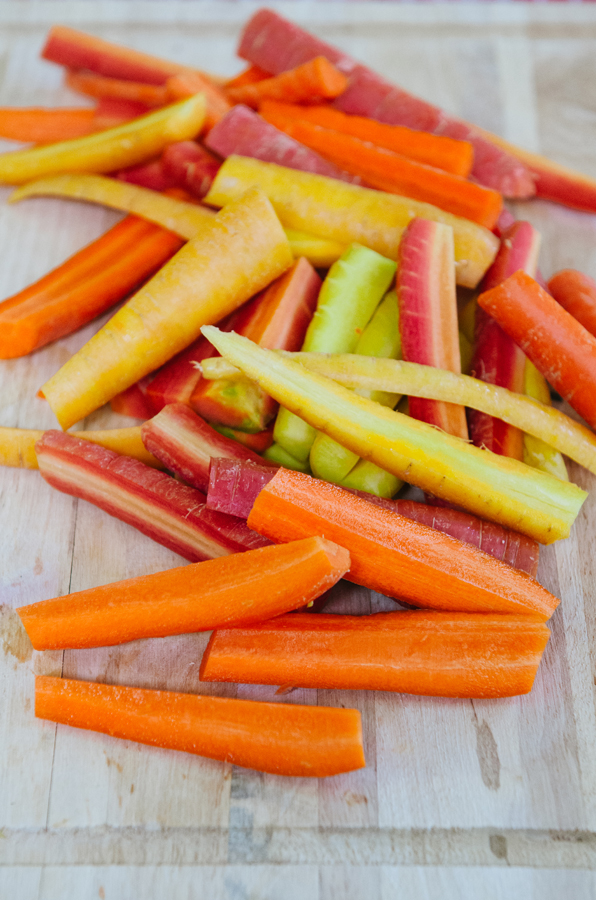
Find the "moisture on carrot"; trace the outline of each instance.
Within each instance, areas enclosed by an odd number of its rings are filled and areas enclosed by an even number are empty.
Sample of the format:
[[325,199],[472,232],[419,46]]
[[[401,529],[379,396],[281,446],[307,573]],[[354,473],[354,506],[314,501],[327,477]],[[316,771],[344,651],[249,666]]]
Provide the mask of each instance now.
[[151,690],[42,676],[36,677],[35,714],[39,718],[146,744],[192,753],[225,762],[278,775],[306,777],[325,777],[361,768],[365,765],[360,711],[352,709],[261,702]]
[[257,108],[263,99],[279,100],[289,103],[318,103],[338,97],[346,88],[349,80],[332,63],[323,56],[319,56],[295,68],[287,70],[273,77],[240,86],[226,87],[229,97],[236,103],[240,103]]

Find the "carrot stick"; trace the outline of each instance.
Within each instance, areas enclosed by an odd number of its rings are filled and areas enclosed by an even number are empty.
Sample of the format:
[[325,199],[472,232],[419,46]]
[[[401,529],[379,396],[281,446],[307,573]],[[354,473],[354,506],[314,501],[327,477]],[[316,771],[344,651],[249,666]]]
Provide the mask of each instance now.
[[236,76],[226,81],[223,87],[227,90],[234,88],[256,83],[263,80],[271,77],[269,73],[257,66],[250,65]]
[[335,486],[301,473],[280,469],[258,495],[247,521],[248,527],[278,543],[318,534],[343,546],[351,553],[351,566],[347,579],[395,598],[431,609],[521,614],[544,619],[550,618],[559,601],[531,577],[452,537],[357,497]]
[[522,271],[518,271],[497,287],[481,294],[478,299],[479,306],[491,315],[522,349],[548,381],[592,427],[596,429],[596,338],[591,334],[532,278]]
[[242,103],[257,109],[262,99],[271,99],[293,103],[315,103],[336,98],[346,89],[349,80],[336,67],[323,56],[319,56],[295,68],[283,72],[274,77],[270,77],[250,84],[226,88],[229,97],[236,103]]
[[259,105],[259,114],[268,121],[276,124],[275,117],[280,116],[286,119],[297,119],[328,129],[355,137],[420,162],[465,178],[469,175],[473,161],[473,147],[469,142],[397,125],[388,125],[363,116],[348,115],[328,105],[310,106],[294,105],[273,100],[265,99]]
[[0,138],[24,142],[49,143],[73,139],[90,134],[97,130],[95,119],[95,110],[91,108],[40,108],[30,107],[20,108],[2,107],[0,111]]
[[360,768],[365,765],[360,714],[358,710],[253,701],[150,690],[39,676],[36,680],[35,713],[36,717],[150,745],[183,751],[278,775],[324,777]]
[[107,77],[88,72],[81,72],[74,70],[68,70],[65,77],[65,85],[73,91],[97,98],[117,98],[141,103],[146,107],[159,107],[171,102],[169,93],[164,86],[158,86],[145,83]]
[[181,100],[200,93],[206,95],[207,109],[204,128],[208,131],[231,109],[232,105],[224,92],[200,73],[191,71],[169,77],[166,83],[166,89],[170,102]]
[[596,282],[588,276],[578,271],[571,269],[564,269],[552,276],[548,283],[549,291],[555,299],[565,310],[582,324],[592,335],[596,336]]
[[350,173],[361,177],[372,187],[432,204],[450,213],[470,220],[490,229],[497,223],[502,207],[502,196],[497,192],[443,171],[407,158],[392,151],[377,147],[372,143],[304,121],[276,116],[269,119],[276,127]]
[[233,629],[214,632],[203,658],[200,674],[203,681],[237,681],[245,683],[286,684],[312,688],[383,690],[431,696],[487,698],[513,696],[529,692],[550,633],[545,625],[527,617],[427,612],[397,612],[363,616],[319,614],[315,617],[301,614],[280,617],[248,629]]
[[98,100],[95,112],[95,120],[96,130],[102,130],[116,127],[148,113],[148,109],[144,104],[131,100],[113,97],[103,97]]
[[110,646],[134,640],[210,630],[221,627],[240,627],[269,619],[311,603],[340,579],[350,567],[350,556],[346,550],[322,538],[316,537],[280,545],[268,546],[131,579],[22,607],[17,611],[36,650]]
[[[146,449],[141,438],[141,427],[136,427],[99,431],[77,432],[76,437],[99,445],[123,455],[131,457],[155,468],[164,468],[163,464]],[[33,469],[39,468],[35,445],[43,436],[44,432],[41,430],[0,427],[0,466]]]
[[104,235],[38,281],[0,304],[0,359],[16,358],[30,353],[51,342],[74,332],[124,298],[137,286],[156,271],[182,247],[183,241],[175,235],[145,221],[129,216]]

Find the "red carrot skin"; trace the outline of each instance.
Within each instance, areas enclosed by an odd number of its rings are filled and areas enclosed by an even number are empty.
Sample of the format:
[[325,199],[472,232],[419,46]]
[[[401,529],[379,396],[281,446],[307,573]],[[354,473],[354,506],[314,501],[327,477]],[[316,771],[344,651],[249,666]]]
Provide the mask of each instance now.
[[258,159],[295,169],[353,182],[358,179],[343,172],[335,165],[267,122],[246,106],[237,105],[209,132],[205,140],[206,147],[224,158],[234,154]]
[[223,87],[227,90],[234,88],[257,83],[262,80],[270,78],[270,73],[266,72],[258,67],[251,65],[236,76],[226,81]]
[[187,752],[272,774],[305,777],[325,777],[360,768],[365,765],[360,712],[352,709],[261,702],[151,690],[39,676],[36,680],[35,713],[38,718],[98,732],[144,744]]
[[206,196],[222,163],[217,159],[202,146],[193,141],[171,143],[164,151],[161,158],[161,164],[165,175],[178,185],[200,199]]
[[194,488],[182,484],[166,474],[152,469],[138,461],[58,431],[46,431],[35,447],[41,474],[49,484],[61,491],[88,501],[137,529],[190,561],[200,561],[264,546],[262,538],[250,531],[243,521],[206,509],[204,495]]
[[[243,432],[213,423],[213,427],[218,433],[227,437],[241,444],[256,453],[261,454],[273,444],[273,425],[262,432],[253,434]],[[272,464],[269,460],[267,464]]]
[[408,158],[355,137],[318,126],[306,121],[270,114],[269,120],[278,128],[346,171],[365,180],[369,186],[429,203],[458,216],[466,218],[490,229],[496,224],[502,208],[502,199],[500,193],[459,177]]
[[147,107],[143,104],[130,100],[119,98],[104,97],[99,100],[95,109],[95,130],[107,129],[124,123],[147,113]]
[[596,336],[596,282],[588,276],[576,270],[566,269],[556,273],[548,282],[548,290],[558,303],[593,335]]
[[311,538],[282,545],[274,545],[132,579],[21,607],[18,612],[35,649],[42,650],[110,646],[138,639],[159,637],[210,630],[221,627],[243,627],[275,617],[312,602],[339,581],[349,568],[351,558],[346,550],[321,538]]
[[493,230],[497,237],[502,238],[507,230],[515,223],[516,219],[514,215],[505,207],[504,207]]
[[481,294],[478,299],[479,306],[488,312],[521,348],[549,382],[586,421],[592,428],[596,428],[596,338],[565,310],[525,272],[518,271],[497,287]]
[[165,87],[127,80],[106,77],[90,72],[83,72],[70,69],[65,75],[65,85],[73,91],[96,98],[115,98],[137,102],[148,108],[160,107],[170,102],[169,96]]
[[176,235],[148,222],[129,215],[104,235],[38,281],[0,304],[0,358],[6,359],[23,356],[75,331],[88,323],[125,297],[176,253],[184,242]]
[[392,597],[429,608],[470,612],[492,612],[527,615],[545,620],[551,616],[559,601],[529,576],[460,541],[347,493],[334,485],[319,481],[301,473],[280,469],[258,495],[247,522],[249,527],[277,542],[295,540],[308,535],[320,534],[349,550],[353,562],[347,579]]
[[[470,372],[472,376],[490,384],[495,384],[518,393],[524,393],[525,356],[521,349],[483,309],[476,307],[475,319],[474,350]],[[520,221],[512,224],[502,235],[502,242],[495,261],[485,276],[481,286],[481,291],[492,289],[498,285],[515,272],[521,269],[531,275],[535,275],[541,235],[527,222]],[[475,445],[512,458],[523,460],[523,432],[501,420],[475,410],[468,410],[468,420],[471,440]]]
[[[322,281],[308,260],[300,257],[288,271],[252,300],[238,313],[234,321],[233,329],[266,349],[299,350],[315,310]],[[214,380],[200,379],[190,399],[190,406],[206,420],[251,432],[263,431],[276,414],[279,405],[258,386],[241,378],[234,380]]]
[[[402,346],[402,358],[406,361],[415,362],[459,373],[461,369],[454,264],[453,235],[450,227],[428,220],[413,218],[406,228],[399,244],[396,287],[399,305],[399,324]],[[409,414],[414,418],[431,424],[463,439],[468,439],[465,409],[458,405],[412,397],[409,400]]]
[[150,418],[154,415],[155,411],[146,394],[149,378],[145,378],[136,383],[124,391],[117,395],[110,401],[110,405],[113,412],[124,415],[145,420]]
[[179,186],[179,181],[171,177],[166,172],[164,168],[162,159],[160,158],[145,164],[120,170],[116,176],[119,180],[138,185],[160,192],[168,190]]
[[271,99],[291,103],[318,103],[338,97],[347,88],[348,80],[336,67],[323,56],[319,56],[301,65],[269,78],[251,84],[227,88],[227,94],[233,102],[257,108],[263,99]]
[[[402,499],[391,500],[355,490],[345,489],[363,499],[463,541],[516,568],[536,578],[539,558],[539,545],[532,539],[496,524],[488,522],[466,512]],[[235,459],[221,459],[215,458],[211,460],[207,502],[207,507],[247,519],[258,494],[274,478],[275,472],[265,467],[262,460],[260,465]]]
[[202,377],[201,371],[199,367],[202,360],[218,354],[205,338],[200,337],[158,370],[147,388],[147,398],[152,407],[154,412],[158,412],[170,403],[189,403],[193,392]]
[[473,148],[470,143],[401,126],[387,125],[367,117],[347,115],[329,105],[310,106],[298,105],[272,100],[263,100],[259,105],[259,113],[266,121],[276,124],[274,116],[305,121],[318,126],[352,136],[420,162],[465,178],[471,171],[473,160]]
[[202,93],[206,96],[207,108],[204,129],[208,131],[230,110],[232,105],[224,92],[201,73],[193,71],[186,71],[168,78],[166,85],[166,89],[171,103],[190,97],[198,93]]
[[267,684],[290,684],[309,688],[383,690],[431,696],[481,698],[507,697],[530,692],[550,632],[545,625],[525,616],[500,616],[416,611],[374,614],[369,616],[307,615],[289,615],[245,629],[228,629],[214,632],[203,657],[200,674],[203,681],[228,681]]
[[147,448],[151,447],[155,448],[155,454],[167,468],[201,491],[206,492],[209,484],[209,472],[210,462],[213,457],[222,457],[252,462],[264,466],[268,465],[262,458],[248,448],[233,440],[218,433],[206,422],[184,404],[175,403],[165,407],[157,416],[143,424],[141,432],[143,442]]
[[0,138],[25,142],[50,143],[77,138],[96,131],[95,110],[91,108],[15,108],[5,107],[0,109]]

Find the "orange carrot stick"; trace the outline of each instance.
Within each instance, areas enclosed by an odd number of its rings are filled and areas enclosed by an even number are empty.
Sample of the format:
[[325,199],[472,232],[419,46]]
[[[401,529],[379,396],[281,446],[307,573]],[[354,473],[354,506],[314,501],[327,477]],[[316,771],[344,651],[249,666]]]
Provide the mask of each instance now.
[[272,77],[249,84],[227,88],[228,96],[236,103],[240,103],[257,108],[262,99],[273,99],[293,103],[318,103],[324,100],[335,98],[345,91],[349,80],[332,63],[323,56],[319,56],[301,65]]
[[372,187],[430,203],[444,210],[473,221],[490,229],[494,227],[502,209],[502,197],[498,192],[432,167],[415,161],[347,134],[343,134],[303,121],[276,116],[273,124],[295,139],[314,150],[349,173],[362,177]]
[[592,335],[596,336],[596,282],[588,276],[578,271],[571,269],[566,269],[558,272],[549,280],[548,285],[549,291],[555,299],[565,310],[582,324]]
[[254,84],[263,80],[271,78],[271,73],[266,72],[257,66],[251,65],[236,76],[226,81],[223,87],[227,90],[238,87]]
[[550,618],[559,601],[529,575],[503,563],[471,546],[346,492],[336,486],[290,470],[280,469],[258,495],[247,521],[248,527],[276,542],[284,542],[319,533],[349,550],[351,557],[349,580],[398,599],[430,609],[522,614],[543,619]]
[[493,289],[482,293],[478,299],[479,306],[488,312],[522,349],[547,380],[588,423],[592,428],[596,430],[596,338],[591,334],[532,278],[520,270]]
[[0,138],[24,142],[49,143],[73,139],[87,135],[97,130],[94,108],[39,108],[31,107],[17,108],[5,107],[0,109]]
[[40,676],[36,679],[35,712],[36,717],[150,745],[183,751],[278,775],[324,777],[360,768],[365,765],[360,714],[358,710],[279,703],[269,703],[151,690]]
[[0,304],[0,359],[16,358],[27,354],[82,327],[122,299],[159,268],[180,249],[184,242],[176,235],[150,223],[132,216],[128,216],[100,238],[79,252],[41,279]]
[[349,570],[350,558],[348,551],[324,539],[316,537],[280,545],[267,546],[124,581],[21,607],[18,612],[35,649],[86,648],[119,644],[133,640],[247,625],[274,617],[311,603],[340,579]]
[[200,93],[205,94],[207,105],[207,110],[204,127],[207,132],[231,109],[232,105],[225,92],[215,85],[207,78],[195,71],[190,71],[169,77],[165,86],[171,103]]
[[247,629],[220,630],[213,634],[203,658],[200,673],[202,681],[226,681],[268,684],[288,684],[311,688],[383,690],[433,696],[487,698],[511,696],[530,692],[550,632],[544,624],[523,616],[504,616],[430,612],[394,612],[366,616],[289,614]]
[[170,101],[170,97],[165,86],[106,77],[93,73],[68,70],[65,77],[65,85],[75,92],[98,98],[117,98],[140,103],[147,107],[157,107],[165,105]]
[[363,116],[348,115],[328,105],[306,106],[286,103],[265,99],[259,105],[259,114],[272,124],[276,125],[275,116],[281,116],[286,119],[297,119],[335,131],[352,136],[402,155],[408,158],[463,177],[468,177],[473,163],[473,146],[469,142],[397,125],[388,125]]

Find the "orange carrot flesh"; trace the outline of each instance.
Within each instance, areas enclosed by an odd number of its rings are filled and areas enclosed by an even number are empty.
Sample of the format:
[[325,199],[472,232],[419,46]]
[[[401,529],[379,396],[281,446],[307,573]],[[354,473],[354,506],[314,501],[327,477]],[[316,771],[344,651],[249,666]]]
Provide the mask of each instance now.
[[125,297],[137,286],[157,270],[180,249],[184,242],[176,235],[150,223],[132,216],[128,216],[100,238],[32,285],[0,304],[0,359],[16,358],[27,354],[82,327]]
[[527,617],[428,612],[394,612],[364,616],[299,614],[284,616],[248,629],[219,630],[213,634],[202,661],[200,673],[202,681],[224,681],[267,684],[288,684],[309,688],[382,690],[432,696],[486,698],[513,696],[529,692],[550,633],[545,625]]
[[371,187],[430,203],[446,211],[491,229],[495,226],[502,209],[502,197],[498,192],[376,146],[369,142],[303,121],[276,116],[272,123],[278,128],[351,174],[361,176]]
[[588,276],[578,271],[571,269],[558,271],[549,281],[548,285],[549,291],[555,299],[565,310],[582,324],[592,335],[596,336],[596,282]]
[[228,97],[236,103],[240,103],[257,108],[263,99],[281,100],[290,103],[318,103],[324,100],[333,99],[343,93],[349,81],[334,65],[323,56],[319,56],[293,69],[281,73],[276,76],[241,86],[227,88]]
[[248,527],[278,543],[318,534],[346,548],[352,557],[348,580],[425,608],[471,612],[523,614],[545,620],[550,618],[559,601],[528,574],[517,570],[475,548],[346,492],[336,486],[290,470],[280,469],[258,495],[247,521]]
[[532,278],[520,270],[493,289],[481,294],[478,299],[479,306],[488,312],[522,349],[547,380],[588,423],[592,428],[596,428],[596,338],[591,334]]
[[204,129],[208,131],[231,109],[232,105],[224,92],[208,79],[197,72],[189,71],[170,77],[166,83],[166,89],[171,103],[200,93],[205,94],[207,105],[207,110]]
[[65,78],[65,85],[75,92],[98,98],[118,98],[141,103],[147,107],[157,107],[165,105],[169,102],[169,94],[165,86],[158,86],[145,83],[106,77],[92,73],[69,70]]
[[354,137],[442,170],[466,178],[470,173],[473,162],[473,146],[469,142],[397,125],[390,125],[362,116],[346,114],[328,105],[302,106],[265,99],[259,105],[259,114],[272,124],[276,124],[275,117],[280,116],[286,119],[297,119]]
[[98,732],[144,744],[183,751],[274,774],[291,776],[324,777],[361,768],[365,765],[360,712],[356,710],[280,703],[268,703],[143,689],[56,678],[39,675],[36,679],[35,713],[38,718]]
[[86,648],[119,644],[133,640],[209,630],[220,627],[243,626],[271,618],[311,603],[340,579],[350,567],[350,557],[347,551],[324,539],[315,537],[278,546],[274,545],[201,562],[20,607],[19,615],[35,649]]
[[223,87],[227,90],[248,85],[254,84],[263,80],[271,78],[271,73],[266,72],[257,66],[251,65],[236,76],[226,81]]
[[24,142],[49,143],[72,139],[90,134],[97,130],[94,108],[42,108],[28,107],[20,108],[2,107],[0,111],[0,138]]

